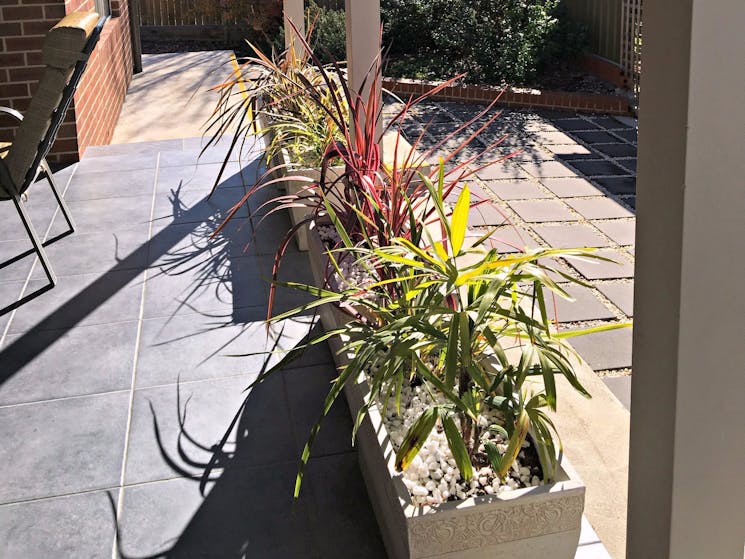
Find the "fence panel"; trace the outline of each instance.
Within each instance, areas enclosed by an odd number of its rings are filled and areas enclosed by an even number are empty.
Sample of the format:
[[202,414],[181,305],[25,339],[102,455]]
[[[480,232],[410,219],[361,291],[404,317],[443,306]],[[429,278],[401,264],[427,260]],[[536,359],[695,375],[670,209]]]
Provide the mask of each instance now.
[[642,0],[624,0],[622,24],[621,57],[620,63],[626,74],[630,76],[634,92],[638,98],[642,62],[641,58],[642,44]]
[[626,0],[563,0],[572,19],[587,26],[590,51],[619,64],[621,63],[622,4]]

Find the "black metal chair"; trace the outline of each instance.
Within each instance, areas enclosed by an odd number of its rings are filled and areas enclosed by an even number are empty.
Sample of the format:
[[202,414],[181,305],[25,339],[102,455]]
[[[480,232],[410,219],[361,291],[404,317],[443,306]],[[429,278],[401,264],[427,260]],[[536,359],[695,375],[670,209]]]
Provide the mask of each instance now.
[[[64,18],[50,30],[45,39],[42,54],[45,69],[25,116],[13,109],[0,106],[0,112],[16,119],[19,124],[13,141],[8,144],[0,144],[0,200],[12,200],[32,244],[33,248],[0,264],[0,269],[34,253],[38,256],[49,283],[40,289],[1,309],[0,316],[9,312],[42,293],[54,287],[57,281],[43,247],[74,232],[74,224],[68,208],[56,185],[50,168],[45,158],[52,146],[87,64],[89,58],[94,49],[106,18],[101,18],[94,12],[74,12]],[[68,230],[43,243],[32,224],[23,202],[27,190],[40,173],[44,173],[68,226]]]

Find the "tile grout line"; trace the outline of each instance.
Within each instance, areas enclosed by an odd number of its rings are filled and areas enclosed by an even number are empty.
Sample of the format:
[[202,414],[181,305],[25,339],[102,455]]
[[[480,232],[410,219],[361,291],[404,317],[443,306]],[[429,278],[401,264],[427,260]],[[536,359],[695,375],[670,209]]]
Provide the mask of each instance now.
[[[119,522],[122,514],[124,493],[124,482],[125,478],[133,412],[138,357],[139,355],[144,316],[145,301],[148,270],[150,265],[149,250],[148,246],[148,257],[143,275],[140,306],[137,322],[137,329],[135,337],[135,342],[129,398],[121,469],[115,519],[116,529],[113,540],[111,553],[112,559],[116,559],[120,556],[118,552],[119,546],[118,536],[119,530]],[[148,229],[148,245],[152,236],[153,224],[158,187],[159,166],[161,153],[157,153],[155,164],[155,175],[151,202],[150,221]]]
[[[39,260],[38,255],[34,254],[34,259],[25,281],[19,293],[17,300],[22,298],[30,282]],[[16,313],[19,309],[17,308],[12,311],[0,337],[0,349],[4,344]],[[60,212],[60,206],[57,204],[42,239],[42,244],[47,241],[55,221]],[[78,168],[78,163],[76,163],[72,172],[67,180],[64,188],[60,196],[64,199],[74,176]]]

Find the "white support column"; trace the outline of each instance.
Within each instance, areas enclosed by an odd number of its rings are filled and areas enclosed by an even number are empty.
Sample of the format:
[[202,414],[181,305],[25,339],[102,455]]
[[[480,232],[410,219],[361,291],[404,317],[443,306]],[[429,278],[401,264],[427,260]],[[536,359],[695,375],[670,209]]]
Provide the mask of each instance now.
[[[357,92],[364,96],[370,92],[367,91],[359,92],[362,84],[376,60],[380,55],[380,0],[345,0],[346,22],[346,46],[349,80],[349,84],[353,92]],[[372,76],[367,79],[368,84],[372,81]]]
[[741,0],[658,0],[644,4],[643,72],[640,103],[636,254],[635,312],[627,559],[742,559],[745,540],[745,291],[745,32],[745,2]]
[[294,43],[295,49],[299,48],[300,42],[294,36],[295,34],[291,25],[288,24],[288,20],[292,22],[302,36],[305,36],[305,25],[304,0],[283,0],[283,7],[285,38],[285,48],[290,48]]

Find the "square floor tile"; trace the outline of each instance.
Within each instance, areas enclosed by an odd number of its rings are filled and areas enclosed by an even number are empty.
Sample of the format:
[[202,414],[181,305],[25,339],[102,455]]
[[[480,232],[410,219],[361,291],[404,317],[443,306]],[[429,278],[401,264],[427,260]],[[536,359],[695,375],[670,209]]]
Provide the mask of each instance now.
[[162,266],[172,267],[183,261],[194,261],[200,259],[234,257],[246,256],[252,246],[253,236],[251,222],[247,219],[233,219],[225,224],[215,221],[182,223],[174,222],[167,224],[160,222],[154,225],[148,251],[149,262]]
[[154,167],[145,169],[123,169],[115,173],[109,172],[96,172],[77,174],[73,177],[65,194],[65,198],[68,202],[75,201],[113,198],[137,196],[152,196],[155,186],[156,171]]
[[532,199],[547,198],[552,196],[541,190],[534,182],[527,180],[519,181],[487,181],[485,184],[487,188],[503,200],[513,200]]
[[548,145],[568,144],[566,145],[576,144],[576,141],[566,134],[558,131],[552,131],[542,132],[540,131],[533,134],[533,143]]
[[615,281],[611,282],[601,282],[596,284],[597,289],[611,301],[615,305],[629,317],[633,317],[633,295],[634,287],[633,282],[620,282]]
[[611,157],[635,157],[637,153],[636,147],[624,142],[617,142],[619,143],[593,144],[592,149]]
[[293,506],[292,493],[296,463],[260,468],[236,468],[224,473],[210,488],[205,497],[200,494],[198,481],[178,479],[129,487],[125,487],[121,522],[120,551],[124,557],[252,557],[267,559],[321,559],[314,547],[309,525],[306,503],[302,499]]
[[[57,286],[21,306],[15,314],[9,332],[13,333],[24,332],[32,328],[36,331],[70,328],[79,325],[104,324],[138,319],[142,292],[142,274],[136,269],[122,271],[110,272],[103,275],[92,274],[59,278]],[[30,293],[47,284],[45,280],[31,280],[25,292]]]
[[130,389],[131,384],[137,329],[137,322],[124,322],[106,325],[84,326],[66,330],[36,331],[24,334],[8,336],[0,352],[0,370],[5,381],[0,386],[0,405],[4,405]]
[[340,549],[353,550],[355,559],[377,559],[387,556],[361,474],[356,453],[345,453],[339,455],[312,459],[308,466],[305,495],[311,495],[309,507],[313,538],[320,551],[321,557],[335,557]]
[[154,152],[175,151],[183,151],[183,139],[170,139],[164,140],[145,142],[136,142],[120,144],[113,144],[94,146],[89,146],[85,152],[85,159],[99,157],[119,155],[127,155],[132,156],[146,154],[150,154]]
[[587,148],[578,144],[561,144],[559,145],[550,145],[546,147],[550,152],[558,156],[562,156],[562,160],[582,159],[593,153]]
[[[58,277],[129,270],[145,271],[147,264],[148,248],[147,244],[149,224],[145,223],[134,224],[131,229],[121,229],[117,231],[103,231],[92,233],[74,233],[59,239],[45,248],[47,254]],[[37,264],[33,278],[38,279],[44,278],[42,268]]]
[[620,159],[616,159],[615,162],[623,167],[627,169],[632,173],[636,173],[637,169],[637,158],[622,158]]
[[[116,198],[73,201],[68,203],[70,213],[75,224],[75,234],[114,232],[129,230],[148,223],[151,219],[152,201],[152,194]],[[62,215],[58,214],[53,225],[52,234],[58,234],[69,229]]]
[[632,176],[626,177],[604,177],[595,179],[599,184],[611,193],[617,195],[636,194],[636,178]]
[[264,321],[244,324],[223,323],[198,314],[187,314],[170,318],[148,319],[143,322],[137,369],[137,387],[143,387],[174,383],[178,380],[186,381],[225,377],[237,374],[258,374],[266,364],[275,364],[283,355],[279,352],[294,348],[311,328],[312,321],[306,317],[285,320],[272,325],[268,335]]
[[118,485],[120,479],[129,401],[128,391],[0,408],[0,437],[4,444],[0,448],[0,463],[5,464],[5,475],[13,482],[0,485],[0,503],[54,496],[89,490],[108,488]]
[[[513,225],[505,225],[497,228],[492,234],[484,246],[496,248],[501,253],[510,253],[521,252],[540,245],[533,239],[528,232],[521,228]],[[482,230],[472,232],[479,237],[486,232]]]
[[[27,278],[36,257],[35,252],[1,268],[0,269],[0,283],[23,281]],[[33,248],[29,239],[23,239],[11,241],[0,241],[0,264],[6,263]]]
[[[213,448],[230,428],[232,419],[238,414],[239,419],[233,428],[220,462],[225,467],[272,464],[294,461],[300,457],[292,430],[281,376],[277,374],[245,393],[246,388],[257,378],[252,374],[137,390],[135,394],[125,479],[128,484],[199,474],[213,456]],[[183,420],[183,428],[179,423],[179,412]],[[247,404],[241,411],[245,399]]]
[[[71,557],[102,558],[111,556],[115,532],[115,524],[110,505],[106,492],[93,492],[50,499],[0,506],[0,556],[10,558],[32,558]],[[118,489],[111,493],[115,503],[118,497]]]
[[564,285],[565,290],[571,295],[574,300],[569,301],[558,295],[553,294],[546,289],[545,293],[547,312],[550,319],[557,318],[561,323],[609,319],[615,318],[615,314],[609,309],[596,297],[591,289],[577,285]]
[[628,171],[606,160],[574,160],[567,163],[576,169],[581,173],[588,177],[614,176],[621,175],[627,175]]
[[508,221],[505,211],[493,203],[484,203],[470,208],[469,213],[468,225],[472,227],[485,226],[490,226],[505,225]]
[[[30,196],[29,201],[22,203],[27,212],[32,226],[40,238],[43,238],[51,222],[54,215],[57,210],[57,206],[49,201],[39,199],[39,197],[34,195],[34,191],[29,189]],[[8,201],[0,203],[0,238],[4,241],[22,240],[24,241],[28,239],[28,235],[19,216],[13,203]]]
[[566,202],[586,219],[599,219],[622,218],[634,217],[633,213],[611,198],[605,197],[596,197],[584,199],[567,199]]
[[611,117],[590,117],[589,120],[598,125],[604,128],[613,130],[620,129],[627,129],[630,127],[626,124],[615,118]]
[[78,164],[77,170],[75,172],[76,176],[92,173],[108,173],[114,175],[123,171],[129,171],[143,169],[155,169],[157,164],[158,154],[157,149],[134,154],[120,154],[100,156],[88,158],[84,157]]
[[632,328],[623,328],[574,337],[570,342],[572,346],[595,371],[628,368],[632,365]]
[[568,263],[578,271],[587,279],[591,280],[602,279],[633,278],[634,272],[634,264],[616,250],[599,250],[593,254],[613,260],[612,262],[587,258],[580,259],[576,258],[567,259]]
[[479,178],[483,180],[522,179],[527,178],[527,175],[514,163],[507,161],[503,162],[496,162],[480,170],[476,173]]
[[531,175],[538,178],[555,177],[571,177],[576,176],[576,172],[559,161],[545,161],[547,162],[535,163],[533,162],[520,164],[523,169]]
[[[180,314],[200,313],[217,321],[229,321],[237,318],[237,310],[245,308],[264,308],[268,295],[267,287],[268,277],[263,276],[257,260],[251,256],[235,258],[224,257],[217,260],[203,254],[198,254],[192,259],[182,259],[177,262],[157,265],[148,273],[145,289],[144,318],[168,317]],[[253,318],[258,321],[263,315],[263,311],[258,311]]]
[[631,410],[631,387],[632,377],[629,375],[625,375],[621,376],[607,376],[602,378],[603,381],[620,402],[627,410]]
[[562,130],[568,131],[597,130],[598,126],[589,119],[579,118],[572,118],[570,119],[556,119],[552,120],[552,124],[553,124]]
[[570,197],[595,196],[602,193],[591,183],[585,179],[577,177],[569,177],[567,178],[547,178],[541,179],[541,183],[555,194],[561,198]]
[[[335,365],[328,364],[308,367],[287,369],[282,373],[286,388],[294,430],[296,434],[299,454],[305,446],[313,426],[318,419],[325,400],[334,380],[338,375]],[[352,451],[351,439],[353,424],[343,393],[337,400],[321,424],[321,429],[312,447],[311,456],[315,457]]]
[[629,129],[625,130],[618,130],[613,132],[613,134],[621,138],[630,142],[636,143],[637,139],[638,133],[636,129]]
[[[168,223],[174,221],[179,223],[200,222],[211,220],[221,223],[228,215],[234,205],[239,204],[246,194],[243,188],[220,188],[212,194],[201,189],[190,189],[186,187],[176,187],[170,190],[159,188],[156,197],[153,218],[156,223]],[[238,218],[249,218],[248,204],[243,203],[234,215]]]
[[607,239],[598,233],[593,227],[583,224],[563,224],[559,225],[534,225],[533,230],[537,232],[549,245],[556,248],[604,247],[610,244]]
[[585,131],[573,132],[573,135],[583,141],[589,144],[610,143],[617,141],[615,137],[607,132],[598,130],[596,131]]
[[554,200],[537,200],[535,201],[513,201],[508,205],[524,220],[531,223],[540,222],[567,221],[578,221],[577,216],[570,211],[565,205],[558,201]]
[[592,223],[615,242],[620,245],[633,245],[635,241],[635,220],[599,220]]

